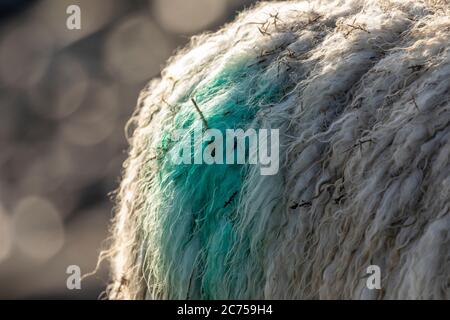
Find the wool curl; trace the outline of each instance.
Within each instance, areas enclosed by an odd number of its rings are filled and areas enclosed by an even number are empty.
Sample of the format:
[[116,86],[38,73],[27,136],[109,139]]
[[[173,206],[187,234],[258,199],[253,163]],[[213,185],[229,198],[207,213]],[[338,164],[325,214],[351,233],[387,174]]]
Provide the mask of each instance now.
[[[189,45],[170,58],[160,78],[152,80],[141,93],[136,111],[131,121],[130,149],[117,199],[117,209],[113,223],[110,249],[104,255],[111,263],[112,280],[107,292],[110,299],[449,299],[450,292],[450,1],[386,0],[318,0],[313,1],[263,2],[239,14],[236,20],[216,32],[193,37]],[[261,176],[259,165],[171,165],[166,154],[178,144],[170,138],[174,129],[194,130],[206,122],[213,128],[275,128],[280,130],[280,171],[274,176]],[[381,270],[381,290],[370,290],[366,285],[366,268],[376,264]],[[193,100],[201,110],[201,117],[193,104]]]

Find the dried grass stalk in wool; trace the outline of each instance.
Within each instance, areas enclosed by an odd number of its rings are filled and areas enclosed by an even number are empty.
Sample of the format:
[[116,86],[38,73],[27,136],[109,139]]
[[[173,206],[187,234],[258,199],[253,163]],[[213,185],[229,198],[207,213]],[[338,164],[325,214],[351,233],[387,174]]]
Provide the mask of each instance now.
[[[128,299],[158,298],[171,299],[340,299],[449,298],[450,265],[450,4],[446,1],[372,1],[342,0],[338,1],[301,1],[260,3],[217,32],[193,37],[190,44],[170,59],[160,78],[152,81],[142,92],[136,113],[131,122],[134,127],[130,150],[118,196],[112,235],[113,244],[107,254],[112,266],[112,282],[109,289],[109,298]],[[259,165],[174,165],[168,161],[168,152],[178,145],[170,136],[177,129],[196,130],[206,124],[221,131],[237,128],[275,128],[280,130],[280,171],[274,176],[261,176]],[[382,271],[382,290],[369,290],[366,286],[366,268],[375,263]]]

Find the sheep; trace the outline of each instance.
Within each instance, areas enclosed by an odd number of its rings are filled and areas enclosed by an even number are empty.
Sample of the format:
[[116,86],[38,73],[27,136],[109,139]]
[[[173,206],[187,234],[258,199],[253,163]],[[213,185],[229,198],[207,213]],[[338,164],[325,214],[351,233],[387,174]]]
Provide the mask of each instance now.
[[[215,32],[193,36],[189,45],[170,58],[160,77],[149,82],[140,95],[136,111],[131,120],[130,150],[117,196],[117,208],[112,228],[112,243],[106,255],[111,265],[111,283],[107,291],[110,299],[449,299],[450,292],[450,2],[433,0],[315,0],[308,1],[262,2],[239,14],[235,21]],[[261,164],[173,164],[167,155],[182,142],[173,139],[173,131],[180,129],[192,132],[205,124],[222,132],[228,129],[279,130],[279,171],[274,175],[261,175]],[[367,286],[367,269],[372,266],[379,266],[381,289]],[[213,141],[198,141],[201,150]]]

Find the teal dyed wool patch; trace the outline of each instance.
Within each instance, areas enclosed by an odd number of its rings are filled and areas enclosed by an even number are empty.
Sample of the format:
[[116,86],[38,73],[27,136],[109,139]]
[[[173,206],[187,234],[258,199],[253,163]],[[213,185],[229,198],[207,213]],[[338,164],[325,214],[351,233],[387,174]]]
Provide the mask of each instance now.
[[[167,153],[179,144],[188,143],[195,130],[205,130],[204,119],[209,129],[217,129],[224,134],[227,129],[246,129],[257,126],[255,116],[262,106],[267,106],[280,99],[280,91],[277,85],[264,81],[262,68],[244,61],[231,67],[226,67],[215,75],[213,79],[193,91],[193,98],[201,109],[200,114],[189,98],[179,102],[179,107],[171,122],[164,131],[158,153],[158,166],[156,182],[152,191],[161,195],[161,205],[158,209],[156,223],[159,230],[157,237],[152,238],[152,245],[160,248],[159,272],[166,277],[168,298],[180,299],[189,298],[225,299],[234,297],[233,293],[243,284],[235,282],[240,278],[239,260],[234,251],[237,241],[242,241],[237,234],[239,228],[236,209],[248,165],[242,164],[174,164]],[[215,142],[198,140],[193,143],[191,158],[195,158],[194,152],[203,152],[206,146]],[[177,141],[173,140],[172,132],[177,129],[185,129],[187,134]],[[199,142],[203,146],[198,150],[193,147]],[[187,251],[193,256],[184,257]],[[248,251],[241,254],[247,255]],[[144,225],[150,222],[144,221]]]

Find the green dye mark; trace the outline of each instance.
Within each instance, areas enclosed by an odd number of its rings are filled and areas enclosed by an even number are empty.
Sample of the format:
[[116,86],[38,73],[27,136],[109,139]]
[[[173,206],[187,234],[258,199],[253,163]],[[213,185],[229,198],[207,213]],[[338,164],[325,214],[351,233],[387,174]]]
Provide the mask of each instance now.
[[[187,129],[192,132],[201,126],[202,122],[189,98],[185,98],[170,127],[164,131],[159,152],[162,156],[158,161],[157,185],[162,198],[158,214],[160,233],[156,244],[162,253],[159,263],[159,272],[163,273],[169,286],[169,298],[174,299],[196,298],[211,299],[246,298],[235,295],[245,283],[239,274],[239,264],[232,263],[232,255],[238,255],[242,261],[249,252],[232,252],[238,238],[237,233],[239,226],[234,223],[240,191],[248,169],[246,165],[208,164],[175,165],[165,156],[174,144],[171,133],[176,129]],[[226,129],[248,129],[261,104],[277,102],[281,99],[279,86],[266,83],[262,80],[263,68],[258,66],[246,67],[244,63],[223,70],[208,84],[196,90],[193,97],[198,104],[210,128],[218,129],[224,134]],[[195,257],[187,257],[185,252],[189,252]],[[203,142],[202,149],[208,144]]]

